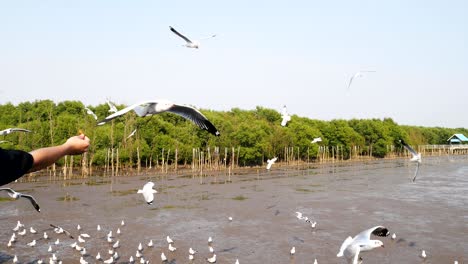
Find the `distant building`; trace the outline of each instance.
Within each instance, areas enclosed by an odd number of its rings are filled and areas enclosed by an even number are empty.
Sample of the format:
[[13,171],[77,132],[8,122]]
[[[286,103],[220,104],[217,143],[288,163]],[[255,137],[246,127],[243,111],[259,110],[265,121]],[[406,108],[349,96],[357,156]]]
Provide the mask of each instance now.
[[462,134],[454,134],[447,140],[449,144],[463,144],[468,143],[468,138]]

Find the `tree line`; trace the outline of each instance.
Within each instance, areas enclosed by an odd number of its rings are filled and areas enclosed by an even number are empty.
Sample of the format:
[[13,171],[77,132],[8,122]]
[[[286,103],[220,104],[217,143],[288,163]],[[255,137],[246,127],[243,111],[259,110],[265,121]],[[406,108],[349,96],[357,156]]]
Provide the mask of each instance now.
[[[181,117],[170,113],[165,113],[150,117],[140,118],[132,112],[118,118],[103,126],[96,126],[97,122],[92,115],[87,114],[83,103],[78,101],[65,101],[57,103],[50,100],[39,100],[32,102],[23,102],[16,105],[9,103],[0,105],[0,130],[12,127],[28,128],[34,133],[13,133],[0,138],[3,142],[0,147],[4,149],[19,149],[27,151],[38,148],[60,144],[73,135],[77,135],[81,129],[91,140],[92,144],[90,151],[92,165],[104,166],[108,159],[110,149],[119,149],[119,162],[126,166],[147,165],[148,160],[156,162],[169,158],[168,150],[171,154],[170,161],[179,164],[190,164],[194,156],[194,149],[201,150],[212,149],[214,155],[222,155],[225,160],[231,155],[225,155],[224,150],[235,150],[238,165],[243,166],[260,165],[269,158],[277,156],[281,159],[285,158],[285,149],[293,147],[298,158],[303,160],[316,156],[320,145],[341,147],[344,159],[351,157],[350,150],[357,146],[364,156],[370,148],[372,157],[383,158],[388,154],[390,145],[402,150],[399,140],[403,139],[411,145],[436,144],[447,144],[447,139],[455,133],[468,134],[468,130],[464,128],[448,128],[399,125],[390,118],[378,119],[360,119],[323,121],[294,115],[286,127],[281,127],[281,116],[278,111],[258,106],[253,110],[244,110],[237,108],[226,111],[200,110],[216,126],[221,134],[220,138],[213,136]],[[95,106],[86,106],[97,115],[99,120],[109,115],[109,108],[106,103]],[[312,138],[321,137],[323,141],[316,144],[311,144]],[[127,138],[134,129],[138,129],[134,136]],[[125,105],[117,105],[117,109],[122,109]]]

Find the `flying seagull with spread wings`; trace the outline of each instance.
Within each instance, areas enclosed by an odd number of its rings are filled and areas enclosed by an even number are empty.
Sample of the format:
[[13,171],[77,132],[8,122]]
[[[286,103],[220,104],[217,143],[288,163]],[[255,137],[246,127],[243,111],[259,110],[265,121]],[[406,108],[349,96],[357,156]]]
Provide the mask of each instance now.
[[150,101],[145,101],[138,103],[134,104],[112,114],[107,117],[103,120],[97,123],[98,125],[102,125],[117,117],[123,115],[132,110],[139,116],[142,117],[149,116],[162,113],[167,112],[173,113],[183,117],[191,121],[201,128],[216,136],[220,136],[220,132],[216,128],[201,112],[194,108],[190,106],[182,105],[175,104],[167,100],[154,100]]
[[376,226],[369,229],[363,231],[357,235],[353,238],[349,236],[343,243],[336,257],[340,257],[344,256],[350,264],[358,264],[359,256],[359,252],[369,251],[375,248],[384,247],[383,242],[379,240],[371,240],[369,236],[373,235],[382,237],[386,237],[390,234],[387,228],[383,226]]
[[286,105],[283,106],[281,117],[282,117],[281,127],[282,126],[286,126],[287,123],[291,120],[291,116],[289,114],[287,110]]
[[403,140],[399,140],[399,141],[403,146],[406,149],[412,154],[412,158],[409,160],[417,163],[417,165],[415,173],[413,178],[413,182],[415,181],[419,170],[420,163],[422,162],[421,157],[421,153],[416,152],[416,151]]
[[96,121],[98,118],[96,114],[90,109],[87,107],[85,107],[85,109],[87,113],[88,114],[93,116]]
[[377,71],[372,71],[366,70],[368,71],[359,71],[356,73],[349,79],[347,87],[349,89],[354,79],[363,77],[364,75],[363,73],[371,72],[375,72]]
[[17,192],[10,188],[0,188],[0,191],[6,191],[10,197],[14,199],[25,198],[29,200],[35,209],[39,212],[40,212],[40,207],[36,201],[33,196]]
[[0,136],[4,136],[12,133],[13,132],[24,132],[29,133],[33,131],[31,131],[26,129],[20,128],[7,128],[9,129],[1,130],[0,132]]
[[[197,40],[193,40],[193,41],[188,38],[180,33],[172,27],[170,25],[170,30],[178,36],[186,41],[186,43],[184,46],[188,48],[194,48],[198,49],[200,46],[200,42]],[[216,34],[215,34],[201,40],[216,37]]]

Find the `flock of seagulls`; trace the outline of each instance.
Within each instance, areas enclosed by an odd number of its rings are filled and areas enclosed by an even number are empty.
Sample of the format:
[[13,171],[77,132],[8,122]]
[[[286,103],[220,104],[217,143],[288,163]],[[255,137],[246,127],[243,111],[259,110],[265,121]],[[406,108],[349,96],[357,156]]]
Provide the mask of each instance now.
[[[142,117],[150,116],[166,112],[174,113],[192,122],[200,128],[216,136],[220,136],[218,129],[198,110],[190,106],[176,104],[170,101],[162,99],[139,102],[119,110],[116,106],[107,99],[110,115],[96,124],[103,125],[131,111],[135,112],[137,116]],[[340,248],[337,257],[344,257],[348,263],[357,264],[362,262],[361,253],[385,246],[381,240],[371,239],[371,236],[386,237],[391,234],[385,226],[375,226],[360,233],[353,237],[349,236],[345,239]],[[115,263],[120,257],[117,251],[120,247],[120,240],[115,240],[111,230],[105,237],[110,246],[108,258],[104,259],[99,251],[93,259],[107,263]],[[69,245],[81,254],[79,264],[88,264],[89,255],[86,248],[86,241],[92,237],[86,233],[80,233],[76,241]],[[154,182],[149,182],[136,192],[142,194],[145,201],[148,205],[153,205],[154,196],[157,192],[154,188]],[[17,192],[10,188],[0,188],[0,191],[6,191],[11,198],[16,199],[23,198],[28,199],[36,210],[40,213],[40,207],[32,196]],[[13,229],[13,233],[8,243],[8,247],[12,247],[17,240],[17,236],[25,236],[28,230],[19,221]],[[170,31],[185,41],[184,47],[197,49],[201,46],[199,40],[192,40],[170,26]],[[411,162],[416,162],[417,166],[413,179],[415,182],[421,161],[421,155],[405,142],[400,140],[401,144],[412,154]],[[143,246],[140,242],[134,256],[130,256],[128,263],[134,263],[135,259],[139,259],[139,263],[150,263],[143,257]],[[54,246],[61,245],[58,237],[53,243],[49,243],[48,251],[51,255],[48,263],[61,263],[54,251]],[[217,257],[212,245],[213,239],[208,237],[208,250],[212,255],[205,260],[209,263],[216,263]],[[285,127],[292,118],[284,104],[281,114],[281,126]],[[311,220],[300,212],[296,212],[296,218],[309,224],[311,228],[316,228],[317,222]],[[21,132],[30,133],[30,130],[19,128],[10,128],[0,131],[0,135],[4,136],[14,132]],[[355,73],[348,81],[347,88],[349,89],[355,79],[363,77],[364,73],[375,72],[367,70]],[[64,234],[73,239],[70,232],[60,227],[51,224],[56,234]],[[173,252],[177,250],[173,240],[167,235],[168,251]],[[188,251],[188,258],[191,262],[198,252],[190,247]],[[267,159],[266,169],[269,171],[278,158]],[[90,109],[85,107],[86,113],[90,115],[97,121],[99,117]],[[33,248],[37,245],[39,239],[34,239],[26,245]],[[161,262],[168,262],[168,257],[161,251]],[[322,137],[312,139],[311,144],[322,142]],[[47,244],[50,238],[45,231],[42,237]],[[146,244],[149,249],[154,246],[153,239]],[[28,231],[32,234],[38,234],[34,228],[30,227]],[[292,257],[296,252],[294,245],[289,252]],[[128,135],[127,139],[135,135],[137,128]],[[423,249],[419,257],[426,258],[426,253]],[[13,258],[13,263],[19,262],[16,254]],[[101,226],[97,225],[96,231],[101,232]],[[121,235],[121,229],[117,228],[116,234]],[[215,34],[203,39],[215,38]],[[395,239],[397,234],[393,233],[391,239]],[[81,231],[81,226],[77,225],[77,231]],[[122,219],[121,226],[126,225]],[[36,262],[43,263],[43,259]],[[234,262],[239,264],[239,259]],[[317,264],[316,258],[313,264]],[[232,221],[231,215],[228,220]]]

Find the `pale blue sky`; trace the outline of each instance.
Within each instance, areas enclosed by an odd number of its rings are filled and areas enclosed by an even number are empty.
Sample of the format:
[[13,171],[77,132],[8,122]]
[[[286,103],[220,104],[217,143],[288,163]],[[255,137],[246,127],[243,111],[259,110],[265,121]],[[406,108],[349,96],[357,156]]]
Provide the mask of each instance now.
[[[390,117],[400,124],[454,127],[468,127],[468,115],[464,114],[468,101],[468,1],[208,1],[35,1],[0,1],[0,103],[30,101],[38,99],[67,100],[79,100],[92,105],[104,103],[107,96],[117,103],[128,104],[152,98],[166,98],[178,103],[191,104],[203,109],[228,110],[234,107],[251,110],[258,105],[279,110],[286,103],[290,113],[317,119],[383,118]],[[185,43],[168,29],[171,25],[192,39],[218,34],[216,38],[203,41],[199,50],[188,49],[180,46]],[[349,90],[345,89],[347,80],[357,70],[377,70],[355,81]]]

